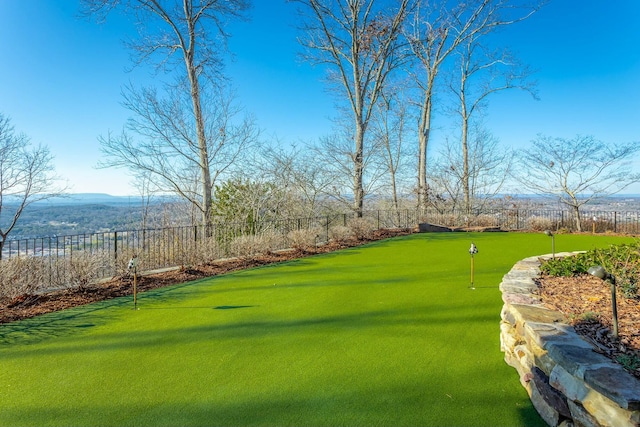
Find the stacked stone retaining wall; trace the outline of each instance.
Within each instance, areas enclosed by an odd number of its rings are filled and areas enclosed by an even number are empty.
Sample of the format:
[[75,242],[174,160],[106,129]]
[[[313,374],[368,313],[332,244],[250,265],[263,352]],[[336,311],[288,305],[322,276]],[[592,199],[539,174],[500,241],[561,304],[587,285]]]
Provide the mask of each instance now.
[[[615,427],[640,426],[640,381],[608,358],[595,351],[595,347],[578,335],[568,323],[562,313],[546,308],[541,302],[534,279],[540,275],[540,260],[550,256],[527,258],[517,263],[504,277],[500,286],[504,303],[501,315],[500,336],[506,363],[515,368],[519,375],[521,384],[527,391],[534,406],[544,420],[551,426],[584,426],[591,427],[610,426]],[[555,256],[570,256],[574,253],[562,253]]]

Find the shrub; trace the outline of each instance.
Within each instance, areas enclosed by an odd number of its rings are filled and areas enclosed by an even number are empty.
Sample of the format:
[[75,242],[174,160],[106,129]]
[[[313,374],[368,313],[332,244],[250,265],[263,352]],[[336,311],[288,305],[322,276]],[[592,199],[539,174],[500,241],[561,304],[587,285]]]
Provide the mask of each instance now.
[[360,240],[370,239],[372,236],[376,228],[371,220],[364,218],[354,218],[348,224],[353,236],[357,239]]
[[334,241],[339,243],[343,243],[349,241],[353,236],[353,232],[350,227],[340,226],[334,226],[329,229],[329,238]]
[[478,215],[473,222],[473,225],[483,227],[489,227],[496,226],[497,222],[495,217],[491,215]]
[[318,230],[312,229],[302,229],[300,230],[294,230],[288,233],[287,238],[289,244],[292,248],[304,251],[307,251],[316,247],[316,243],[318,236]]
[[108,262],[105,252],[92,253],[83,251],[76,253],[69,257],[64,259],[63,267],[65,274],[61,277],[65,278],[62,283],[55,283],[58,287],[86,288],[100,278],[100,272]]
[[640,369],[640,355],[630,354],[622,354],[616,357],[617,362],[621,364],[624,368],[630,371],[635,371]]
[[526,228],[533,231],[538,231],[551,230],[555,229],[553,221],[547,218],[535,217],[528,218],[526,222]]
[[590,255],[583,253],[574,256],[550,259],[541,265],[541,271],[551,276],[562,277],[571,277],[586,273],[589,267],[593,265]]
[[48,273],[48,267],[47,258],[41,257],[26,257],[21,256],[0,261],[0,298],[6,298],[13,299],[20,296],[34,294],[44,289],[49,286]]
[[249,235],[237,237],[231,241],[230,246],[230,254],[237,257],[249,257],[255,255],[257,251],[257,239],[255,235]]
[[247,235],[238,237],[233,240],[230,245],[230,251],[233,256],[244,258],[250,258],[262,254],[268,253],[283,247],[283,242],[284,240],[281,234],[273,232],[265,232],[259,235]]
[[199,242],[194,248],[192,256],[192,264],[201,264],[213,261],[214,260],[223,257],[223,252],[215,238],[208,238],[203,242]]

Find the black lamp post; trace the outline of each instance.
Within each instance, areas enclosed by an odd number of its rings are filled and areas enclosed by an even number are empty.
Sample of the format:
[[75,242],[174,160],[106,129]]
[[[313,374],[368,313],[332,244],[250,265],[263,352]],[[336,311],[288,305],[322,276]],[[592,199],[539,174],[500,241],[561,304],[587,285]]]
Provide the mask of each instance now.
[[555,237],[553,233],[549,230],[547,230],[544,232],[547,236],[551,237],[552,247],[552,258],[555,259]]
[[474,290],[475,290],[474,281],[474,255],[479,252],[476,246],[472,241],[469,251],[471,258],[471,281],[470,288]]
[[130,260],[127,269],[131,272],[132,270],[134,279],[133,282],[133,290],[134,306],[134,310],[137,310],[137,272],[138,260],[137,255],[134,255]]
[[616,288],[616,280],[615,276],[609,273],[600,265],[596,265],[588,269],[588,273],[605,281],[608,281],[611,285],[611,298],[612,302],[613,324],[613,334],[614,338],[618,338],[618,320],[617,311]]

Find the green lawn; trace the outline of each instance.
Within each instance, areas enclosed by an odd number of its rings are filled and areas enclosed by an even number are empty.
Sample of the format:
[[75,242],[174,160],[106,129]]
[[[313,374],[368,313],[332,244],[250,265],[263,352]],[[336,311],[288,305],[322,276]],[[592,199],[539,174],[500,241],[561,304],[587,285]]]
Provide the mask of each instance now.
[[[521,258],[551,252],[550,238],[542,234],[498,233],[446,233],[410,235],[343,251],[250,270],[176,286],[139,295],[137,312],[130,298],[122,298],[0,326],[0,426],[140,425],[167,426],[213,425],[424,426],[530,426],[545,425],[533,409],[515,371],[504,363],[499,347],[499,322],[502,303],[498,286],[503,275]],[[631,240],[607,236],[557,235],[555,251],[580,250]],[[480,248],[475,258],[475,290],[470,290],[470,241]]]

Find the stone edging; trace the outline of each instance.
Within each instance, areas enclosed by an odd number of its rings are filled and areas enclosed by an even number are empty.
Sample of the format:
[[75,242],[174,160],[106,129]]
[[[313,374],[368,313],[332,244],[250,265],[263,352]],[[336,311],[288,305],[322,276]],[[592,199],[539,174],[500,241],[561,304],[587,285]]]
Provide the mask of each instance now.
[[[537,294],[537,286],[534,280],[540,273],[540,260],[551,257],[547,255],[539,257],[532,257],[519,261],[503,278],[500,287],[504,304],[501,315],[500,333],[501,349],[505,354],[505,362],[517,370],[521,383],[528,393],[534,406],[544,420],[551,426],[633,426],[640,427],[640,381],[603,355],[596,352],[594,347],[576,333],[561,313],[545,308]],[[555,256],[570,256],[576,253],[560,253]]]

